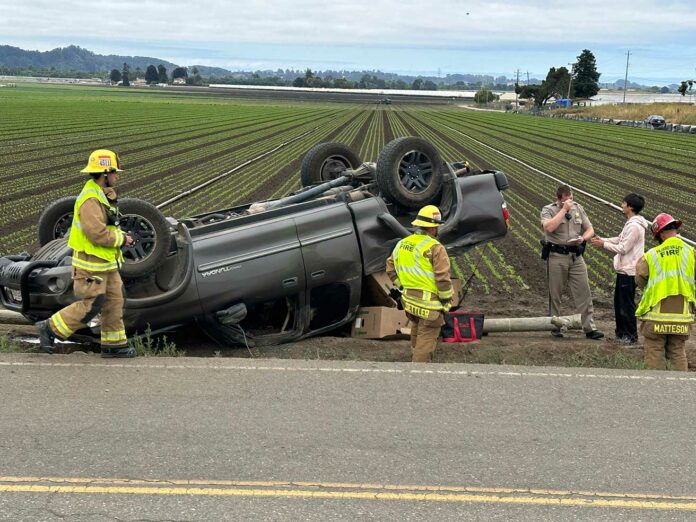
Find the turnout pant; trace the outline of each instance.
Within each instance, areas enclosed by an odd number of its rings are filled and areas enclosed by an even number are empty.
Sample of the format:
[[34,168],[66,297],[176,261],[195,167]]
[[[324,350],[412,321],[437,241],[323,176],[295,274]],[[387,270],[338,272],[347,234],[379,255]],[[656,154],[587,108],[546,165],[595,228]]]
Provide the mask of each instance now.
[[648,369],[653,369],[664,370],[666,367],[665,358],[670,361],[673,370],[682,371],[688,371],[688,363],[686,355],[685,344],[689,337],[688,335],[657,334],[651,331],[650,323],[641,322],[641,332],[645,338],[644,342],[645,362]]
[[548,265],[548,278],[550,313],[553,316],[561,316],[561,301],[564,290],[568,287],[575,305],[576,313],[581,313],[582,327],[586,333],[597,329],[593,319],[593,306],[586,265],[583,257],[572,254],[567,255],[551,252],[547,261]]
[[443,314],[437,311],[431,311],[428,318],[420,318],[407,313],[407,315],[412,324],[411,329],[411,340],[412,362],[431,362],[437,343],[441,328],[445,324]]
[[617,338],[632,342],[636,342],[638,338],[637,323],[635,313],[637,306],[635,302],[635,295],[636,285],[634,276],[631,276],[617,272],[614,296],[614,302],[616,329],[615,332]]
[[75,268],[73,273],[74,293],[79,300],[64,308],[52,316],[49,321],[50,328],[58,338],[67,339],[76,331],[85,327],[97,314],[101,313],[101,345],[108,348],[126,346],[127,341],[123,319],[124,296],[123,285],[119,272],[115,270],[104,272],[91,272],[81,269]]

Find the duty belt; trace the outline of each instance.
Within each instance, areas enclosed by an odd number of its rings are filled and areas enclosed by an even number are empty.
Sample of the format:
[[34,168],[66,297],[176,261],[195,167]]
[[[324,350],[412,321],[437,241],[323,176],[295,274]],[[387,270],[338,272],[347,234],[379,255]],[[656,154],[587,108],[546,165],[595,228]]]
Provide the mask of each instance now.
[[560,254],[567,255],[572,254],[581,255],[582,253],[578,246],[565,245],[561,245],[549,243],[550,247],[550,251]]

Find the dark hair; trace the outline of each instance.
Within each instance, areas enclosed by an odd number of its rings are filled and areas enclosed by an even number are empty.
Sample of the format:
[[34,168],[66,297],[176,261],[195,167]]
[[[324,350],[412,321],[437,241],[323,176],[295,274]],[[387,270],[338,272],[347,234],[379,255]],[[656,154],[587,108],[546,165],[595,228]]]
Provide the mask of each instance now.
[[557,198],[560,199],[562,196],[573,193],[569,185],[563,184],[558,187],[556,193]]
[[632,193],[625,196],[623,200],[632,210],[635,214],[639,214],[643,209],[645,205],[645,200],[642,196]]
[[679,228],[678,223],[676,222],[672,222],[665,226],[659,231],[662,232],[670,230],[678,230]]

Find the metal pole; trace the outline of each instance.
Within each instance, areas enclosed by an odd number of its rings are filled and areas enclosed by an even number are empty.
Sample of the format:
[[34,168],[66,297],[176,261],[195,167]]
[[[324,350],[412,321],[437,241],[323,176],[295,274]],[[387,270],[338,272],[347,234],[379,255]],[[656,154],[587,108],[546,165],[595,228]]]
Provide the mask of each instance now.
[[515,103],[515,109],[518,110],[519,110],[518,99],[518,95],[517,91],[519,86],[519,74],[520,72],[519,67],[516,72],[517,77],[515,87],[515,96],[516,94]]
[[623,104],[627,103],[626,102],[627,79],[629,63],[630,51],[631,50],[627,51],[627,59],[625,77],[624,85]]
[[570,99],[570,95],[572,83],[572,78],[575,64],[573,63],[568,63],[568,65],[571,65],[571,70],[569,76],[569,83],[568,92],[566,98],[569,99]]

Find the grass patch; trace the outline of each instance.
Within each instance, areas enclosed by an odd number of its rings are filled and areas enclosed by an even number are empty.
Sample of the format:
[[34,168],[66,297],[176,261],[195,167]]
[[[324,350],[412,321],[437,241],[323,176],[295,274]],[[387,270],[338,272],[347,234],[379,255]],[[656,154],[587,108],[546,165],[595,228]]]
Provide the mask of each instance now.
[[0,353],[18,353],[26,351],[19,342],[12,338],[4,334],[0,336]]
[[175,343],[168,340],[166,335],[161,337],[153,335],[150,327],[148,326],[144,333],[139,335],[134,335],[129,341],[129,345],[135,349],[138,356],[147,357],[181,357],[186,355],[186,352],[178,349]]
[[642,355],[639,357],[633,354],[628,354],[622,351],[612,351],[608,352],[599,348],[593,348],[580,351],[570,355],[567,360],[568,364],[565,366],[580,367],[609,368],[616,369],[630,369],[635,370],[646,369],[646,365],[643,359]]
[[579,114],[584,116],[616,119],[641,121],[646,119],[650,115],[657,114],[662,116],[670,123],[696,125],[696,105],[689,103],[688,96],[683,103],[669,103],[601,105],[577,109],[573,109],[563,110],[564,113]]

